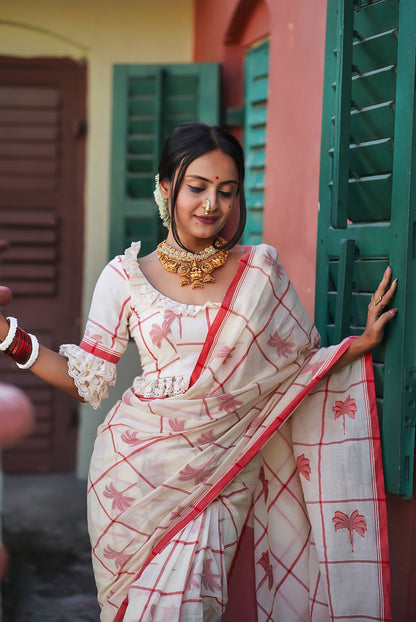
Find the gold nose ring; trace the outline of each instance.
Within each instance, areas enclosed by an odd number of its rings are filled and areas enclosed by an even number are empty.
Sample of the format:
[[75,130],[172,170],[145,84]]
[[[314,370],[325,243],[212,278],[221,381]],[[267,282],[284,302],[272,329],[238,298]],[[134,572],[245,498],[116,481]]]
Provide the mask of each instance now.
[[209,199],[207,198],[205,201],[205,209],[204,214],[207,215],[208,215],[210,210],[211,204]]

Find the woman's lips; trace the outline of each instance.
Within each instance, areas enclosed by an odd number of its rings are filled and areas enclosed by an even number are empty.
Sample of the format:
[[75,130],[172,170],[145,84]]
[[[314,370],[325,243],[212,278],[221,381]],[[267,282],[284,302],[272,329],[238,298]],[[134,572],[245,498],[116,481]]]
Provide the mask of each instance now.
[[210,225],[215,223],[218,219],[216,216],[195,216],[196,219],[200,222],[204,224]]

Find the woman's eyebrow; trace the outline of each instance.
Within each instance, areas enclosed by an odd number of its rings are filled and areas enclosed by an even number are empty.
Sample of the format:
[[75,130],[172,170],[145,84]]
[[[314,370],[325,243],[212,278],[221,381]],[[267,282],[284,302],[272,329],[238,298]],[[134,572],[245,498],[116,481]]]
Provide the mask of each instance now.
[[[197,179],[208,182],[209,183],[213,183],[212,180],[208,179],[198,175],[186,175],[186,177]],[[221,185],[226,184],[233,183],[238,184],[238,181],[234,180],[228,180],[221,182]]]

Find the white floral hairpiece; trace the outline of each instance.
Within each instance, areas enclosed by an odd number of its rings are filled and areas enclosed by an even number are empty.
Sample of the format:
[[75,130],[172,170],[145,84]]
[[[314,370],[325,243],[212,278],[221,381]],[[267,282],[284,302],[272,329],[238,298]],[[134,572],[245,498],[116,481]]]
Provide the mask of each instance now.
[[157,205],[158,205],[160,217],[162,221],[164,226],[169,229],[170,227],[170,217],[168,207],[168,201],[163,198],[160,188],[159,177],[159,173],[155,177],[155,183],[154,198]]

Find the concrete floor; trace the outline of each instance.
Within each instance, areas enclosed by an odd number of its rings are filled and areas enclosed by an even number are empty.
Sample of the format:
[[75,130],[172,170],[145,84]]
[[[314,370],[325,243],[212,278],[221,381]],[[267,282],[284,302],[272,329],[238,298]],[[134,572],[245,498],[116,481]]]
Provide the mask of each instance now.
[[4,477],[3,494],[3,540],[8,549],[10,558],[8,575],[3,584],[2,597],[2,622],[99,622],[99,610],[96,600],[96,591],[91,567],[90,548],[86,520],[86,482],[78,480],[74,475],[8,475]]

